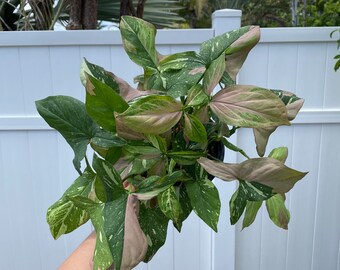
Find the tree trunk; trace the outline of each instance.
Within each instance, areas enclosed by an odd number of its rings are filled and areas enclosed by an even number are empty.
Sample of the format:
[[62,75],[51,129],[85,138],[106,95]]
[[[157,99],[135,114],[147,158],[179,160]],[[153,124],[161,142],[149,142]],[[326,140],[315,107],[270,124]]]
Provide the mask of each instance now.
[[97,0],[72,0],[71,2],[70,13],[70,20],[68,26],[66,27],[68,30],[89,29],[97,29]]
[[138,0],[137,6],[137,10],[134,8],[132,0],[121,0],[120,5],[120,13],[119,22],[121,18],[121,17],[125,15],[133,16],[141,18],[143,17],[144,9],[145,4],[147,0]]

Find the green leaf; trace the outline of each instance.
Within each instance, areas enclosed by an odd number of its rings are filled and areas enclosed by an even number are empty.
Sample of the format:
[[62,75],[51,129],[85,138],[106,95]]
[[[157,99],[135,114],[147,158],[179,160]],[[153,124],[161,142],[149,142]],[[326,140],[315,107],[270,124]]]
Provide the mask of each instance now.
[[203,157],[198,159],[198,163],[210,174],[227,181],[234,180],[236,179],[251,182],[256,182],[273,188],[273,192],[282,193],[286,193],[294,186],[296,182],[303,178],[307,173],[297,171],[286,166],[281,162],[273,158],[255,158],[247,160],[239,164],[231,164],[214,161]]
[[168,153],[168,157],[172,158],[175,162],[181,165],[190,165],[195,164],[197,159],[205,155],[204,154],[202,151],[193,151],[187,150],[189,151],[169,151]]
[[157,198],[158,200],[158,204],[161,210],[164,214],[164,215],[170,219],[176,224],[179,220],[180,211],[180,207],[179,200],[176,194],[175,188],[172,185],[171,187],[164,191],[159,194]]
[[152,176],[147,178],[142,181],[140,185],[138,185],[137,190],[137,191],[133,193],[138,199],[143,200],[148,200],[154,197],[173,186],[183,175],[184,174],[180,171],[176,171],[170,175],[167,175],[162,177],[156,176]]
[[162,153],[166,153],[167,149],[166,140],[163,138],[157,135],[151,134],[147,134],[146,136],[148,140],[155,148],[159,149]]
[[223,52],[219,57],[212,61],[208,68],[207,69],[204,74],[203,81],[203,88],[205,92],[209,95],[210,95],[221,79],[224,73],[224,71],[226,67],[225,56]]
[[226,56],[225,55],[226,65],[226,72],[230,77],[231,79],[235,81],[236,77],[246,58],[251,49],[257,44],[260,38],[260,26],[250,26],[247,33],[245,33],[235,41],[227,48],[225,52]]
[[274,149],[270,152],[269,157],[276,159],[282,162],[282,163],[286,163],[285,162],[288,156],[288,148],[286,147],[279,147]]
[[94,203],[93,201],[79,197],[73,198],[74,203],[78,206],[86,210],[89,214],[97,235],[95,251],[94,252],[94,269],[107,269],[112,263],[112,258],[116,269],[119,270],[122,263],[124,241],[125,221],[125,217],[128,194],[122,192],[120,197],[112,201],[104,203]]
[[143,90],[147,90],[148,89],[152,90],[156,90],[164,92],[165,91],[163,79],[162,78],[159,70],[155,68],[148,67],[144,67],[143,87]]
[[173,54],[170,55],[163,58],[160,62],[159,68],[161,72],[165,72],[171,70],[191,69],[200,66],[204,66],[204,62],[200,55],[193,51],[188,51],[184,52],[181,52]]
[[160,134],[165,132],[171,129],[180,119],[182,115],[182,104],[169,96],[164,96],[152,95],[140,99],[134,103],[123,113],[117,116],[127,127],[135,131],[144,133],[149,134]]
[[152,67],[157,69],[158,62],[157,57],[157,53],[155,47],[155,39],[156,31],[155,27],[151,24],[141,19],[134,17],[126,16],[122,16],[120,23],[120,30],[123,42],[124,48],[131,60],[137,64],[143,67]]
[[[192,208],[189,196],[188,195],[187,190],[185,185],[180,185],[179,187],[175,187],[179,189],[179,198],[180,208],[179,225],[180,225],[185,221],[192,211]],[[181,230],[181,226],[178,226],[177,229],[178,230],[180,231]]]
[[118,93],[119,93],[119,88],[117,83],[115,79],[115,75],[112,73],[97,65],[93,64],[89,62],[84,58],[84,59],[81,65],[80,78],[82,83],[85,88],[87,80],[87,75],[90,75],[103,83]]
[[193,209],[198,216],[210,227],[217,233],[217,226],[219,218],[220,212],[220,200],[218,191],[214,184],[210,180],[206,179],[198,179],[200,180],[186,182],[185,184],[188,195]]
[[229,149],[233,151],[238,152],[248,159],[249,159],[249,156],[241,149],[235,145],[231,143],[225,138],[223,136],[222,141],[223,145],[227,147]]
[[242,228],[243,229],[250,226],[254,221],[259,210],[262,204],[262,201],[247,201],[245,214],[244,217],[243,221]]
[[74,98],[66,96],[52,96],[36,102],[36,106],[39,113],[50,126],[60,132],[72,148],[75,154],[73,161],[73,163],[78,172],[81,174],[80,167],[80,162],[85,156],[87,145],[91,140],[100,130],[94,121],[87,114],[84,103]]
[[207,140],[207,134],[206,130],[204,126],[198,118],[193,115],[188,114],[184,114],[184,119],[185,123],[184,130],[185,135],[192,141],[199,142],[206,142]]
[[100,126],[107,130],[113,131],[113,133],[116,129],[114,114],[114,112],[122,113],[129,107],[125,100],[110,87],[104,83],[89,75],[86,85],[86,109],[91,118]]
[[239,29],[228,32],[213,38],[206,41],[201,44],[200,51],[199,53],[204,60],[206,64],[209,64],[214,60],[221,56],[220,55],[224,53],[227,48],[234,42],[243,35],[250,30],[250,26],[246,26]]
[[186,95],[189,89],[190,89],[200,81],[206,69],[203,61],[197,53],[189,51],[190,52],[185,52],[174,54],[164,58],[160,63],[160,69],[164,88],[167,92],[167,94],[175,98],[177,97]]
[[135,175],[141,174],[145,172],[155,165],[155,164],[161,160],[162,154],[157,148],[151,146],[139,145],[127,145],[123,147],[123,155],[125,157],[121,160],[124,161],[123,171],[120,173],[124,179],[130,176]]
[[141,203],[140,209],[140,213],[139,217],[140,225],[143,231],[147,238],[148,244],[148,249],[145,257],[143,262],[149,262],[159,249],[162,245],[163,246],[166,240],[168,223],[169,220],[158,207],[154,208],[148,208]]
[[196,84],[189,90],[186,102],[186,105],[189,106],[196,107],[196,106],[200,108],[201,107],[208,104],[209,99],[208,95],[204,92],[202,85],[198,84]]
[[234,225],[239,220],[243,213],[245,209],[247,202],[243,192],[243,189],[237,189],[233,195],[232,196],[229,202],[230,216],[230,221],[231,225]]
[[271,220],[279,227],[284,229],[288,229],[288,224],[290,219],[290,215],[289,210],[285,207],[284,200],[284,195],[280,194],[277,194],[272,197],[266,201],[266,204],[267,210]]
[[240,181],[239,189],[242,189],[245,197],[247,201],[263,201],[268,199],[273,195],[271,187],[255,182]]
[[52,236],[56,239],[60,237],[63,234],[69,233],[88,221],[89,217],[86,211],[77,207],[69,198],[75,196],[89,197],[90,196],[95,175],[86,170],[83,175],[79,176],[58,201],[48,208],[47,215],[47,222],[49,225]]
[[125,140],[119,137],[115,134],[114,133],[102,130],[98,130],[97,134],[96,132],[95,138],[94,136],[91,141],[91,145],[95,145],[99,147],[109,149],[107,148],[117,147],[121,147],[126,145],[127,143]]
[[97,173],[96,180],[96,193],[99,199],[103,202],[112,201],[116,199],[121,196],[122,192],[125,192],[122,180],[120,176],[114,168],[112,164],[107,161],[101,159],[94,154],[93,159],[93,167]]
[[252,127],[263,128],[284,125],[289,125],[286,108],[281,100],[269,90],[252,86],[234,85],[220,91],[214,96],[210,104],[211,109],[221,121],[229,125],[244,127]]

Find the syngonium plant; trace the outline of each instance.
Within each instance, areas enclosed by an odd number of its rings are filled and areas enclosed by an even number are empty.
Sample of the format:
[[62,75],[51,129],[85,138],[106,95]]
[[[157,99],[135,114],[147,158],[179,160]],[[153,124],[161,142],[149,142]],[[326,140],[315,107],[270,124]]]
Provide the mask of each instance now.
[[[286,229],[290,217],[284,203],[286,194],[305,174],[284,165],[288,153],[286,147],[276,148],[265,158],[265,151],[269,136],[279,125],[289,125],[302,106],[303,100],[290,92],[266,89],[255,86],[236,84],[236,76],[249,52],[259,40],[260,31],[258,26],[248,26],[220,35],[202,43],[199,52],[189,51],[163,56],[155,48],[155,27],[140,19],[126,16],[121,19],[120,29],[124,48],[131,60],[144,69],[144,74],[135,78],[138,85],[137,90],[115,75],[94,64],[84,60],[81,72],[81,79],[86,89],[86,104],[69,96],[52,96],[36,102],[38,112],[52,128],[57,129],[74,150],[74,166],[80,175],[57,202],[48,209],[47,220],[54,238],[72,231],[91,219],[97,236],[92,269],[107,269],[113,264],[116,269],[131,269],[141,261],[148,262],[165,242],[169,220],[180,232],[183,222],[193,210],[206,224],[216,231],[220,213],[220,200],[218,190],[210,179],[215,176],[225,181],[237,180],[239,184],[230,201],[230,222],[234,225],[244,213],[243,227],[250,226],[264,200],[270,217],[275,224]],[[230,138],[239,128],[253,128],[258,157],[251,158],[242,149],[231,143]],[[244,155],[245,161],[238,164],[222,163],[224,148]],[[86,156],[88,144],[93,150],[92,164]],[[87,166],[81,171],[82,159]]]

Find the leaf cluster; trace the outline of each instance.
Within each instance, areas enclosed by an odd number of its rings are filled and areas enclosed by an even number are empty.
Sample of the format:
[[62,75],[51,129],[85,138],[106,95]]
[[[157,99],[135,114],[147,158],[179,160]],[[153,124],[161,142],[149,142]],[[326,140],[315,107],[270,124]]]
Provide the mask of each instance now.
[[[52,96],[36,102],[37,110],[50,126],[58,130],[73,149],[75,156],[73,162],[80,176],[56,203],[49,208],[47,218],[52,234],[55,238],[70,232],[90,219],[97,233],[96,249],[94,253],[94,269],[106,269],[114,263],[115,269],[131,269],[142,260],[149,261],[165,241],[169,220],[180,232],[183,222],[193,210],[208,226],[217,231],[221,205],[218,190],[210,179],[215,176],[225,181],[237,180],[240,186],[230,200],[230,220],[233,225],[245,211],[244,226],[250,226],[264,200],[271,218],[280,227],[287,228],[289,213],[284,204],[284,196],[305,174],[283,165],[288,153],[285,147],[274,149],[268,157],[264,157],[269,136],[279,125],[289,125],[303,104],[303,100],[291,93],[279,90],[270,90],[255,86],[236,84],[236,77],[249,52],[259,40],[259,27],[248,26],[220,35],[202,43],[199,52],[190,51],[163,56],[155,48],[156,27],[140,19],[124,16],[120,26],[124,48],[131,60],[144,69],[143,74],[134,78],[138,84],[137,90],[120,78],[96,65],[84,60],[81,71],[81,79],[86,89],[85,103],[68,96]],[[259,157],[251,158],[241,149],[231,143],[229,138],[240,128],[253,128]],[[224,146],[245,156],[246,160],[239,164],[222,163]],[[88,146],[94,151],[91,164],[87,157]],[[82,171],[80,162],[85,159],[86,169]]]

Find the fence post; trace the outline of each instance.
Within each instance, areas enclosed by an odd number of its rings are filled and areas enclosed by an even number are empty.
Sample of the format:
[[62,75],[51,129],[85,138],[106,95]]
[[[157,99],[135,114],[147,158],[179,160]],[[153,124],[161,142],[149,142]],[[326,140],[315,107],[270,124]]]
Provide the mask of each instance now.
[[218,10],[213,13],[212,16],[212,27],[214,30],[214,35],[216,36],[229,31],[239,28],[241,25],[241,20],[242,12],[241,10],[229,9],[221,9],[223,10]]
[[[226,217],[220,219],[218,226],[218,233],[212,235],[212,265],[211,270],[235,270],[235,257],[236,253],[235,250],[236,246],[235,231],[235,226],[231,226],[227,218]],[[242,13],[241,10],[224,9],[216,11],[212,14],[212,27],[214,31],[214,36],[220,35],[229,31],[240,28],[241,24],[241,17]],[[229,213],[228,205],[229,201],[225,198],[230,198],[236,189],[236,183],[226,183],[220,180],[213,181],[221,194],[221,203],[222,201],[221,214]],[[228,157],[226,157],[225,162],[232,163],[237,162],[237,155],[228,152]],[[233,143],[237,144],[236,137],[231,139]]]

